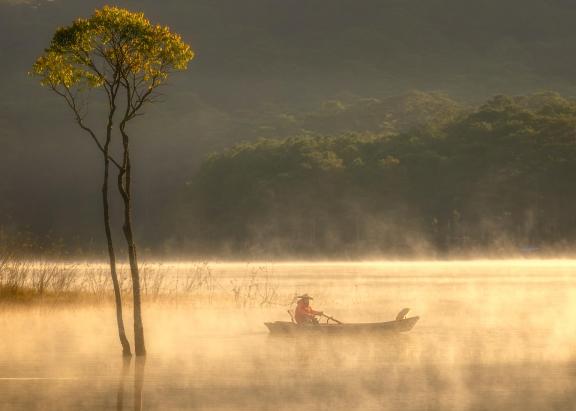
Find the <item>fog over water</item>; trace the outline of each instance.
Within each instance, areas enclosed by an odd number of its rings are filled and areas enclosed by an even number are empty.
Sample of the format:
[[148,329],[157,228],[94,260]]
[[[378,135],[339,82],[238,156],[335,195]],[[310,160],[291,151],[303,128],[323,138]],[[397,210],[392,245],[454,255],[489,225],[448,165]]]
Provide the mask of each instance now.
[[[560,259],[576,250],[576,138],[576,7],[569,0],[401,0],[264,1],[260,0],[114,0],[0,0],[0,273],[0,410],[263,410],[544,411],[576,409],[576,259]],[[152,23],[170,26],[197,54],[187,70],[170,77],[157,104],[151,104],[129,128],[133,169],[110,174],[111,185],[131,174],[131,210],[125,209],[115,187],[110,187],[110,244],[113,239],[128,338],[133,343],[132,284],[126,249],[138,250],[145,342],[130,348],[146,347],[147,358],[122,359],[102,221],[102,157],[61,100],[28,74],[57,29],[108,4],[144,13]],[[312,306],[348,324],[391,321],[404,306],[420,321],[407,333],[271,336],[264,322],[289,321],[288,311],[303,292],[313,296]],[[111,135],[111,157],[122,159],[124,133],[106,128],[108,96],[96,89],[89,96],[85,121],[100,139]],[[446,261],[359,261],[372,258],[442,259]],[[448,261],[478,256],[485,260]],[[218,261],[168,261],[174,258]],[[527,259],[489,260],[501,256]]]
[[[144,319],[149,354],[144,363],[133,359],[130,364],[122,363],[111,304],[41,304],[28,307],[1,305],[0,314],[0,410],[36,409],[41,410],[118,409],[279,410],[298,409],[343,410],[569,410],[576,401],[576,325],[576,260],[526,260],[431,263],[300,263],[210,264],[215,286],[193,292],[185,299],[158,298],[144,303]],[[302,338],[270,337],[262,322],[289,319],[286,310],[294,294],[306,292],[314,296],[313,306],[345,322],[391,321],[403,306],[422,318],[411,332],[400,335],[307,336]],[[255,293],[249,301],[231,291],[255,277],[276,292],[274,298],[261,306],[262,292]],[[192,273],[194,264],[162,264],[163,273]]]

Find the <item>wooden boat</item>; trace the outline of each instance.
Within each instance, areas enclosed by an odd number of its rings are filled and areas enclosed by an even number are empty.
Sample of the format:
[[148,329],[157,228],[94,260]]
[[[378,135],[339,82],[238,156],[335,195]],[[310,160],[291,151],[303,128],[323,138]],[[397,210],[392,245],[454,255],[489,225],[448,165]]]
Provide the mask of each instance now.
[[269,322],[265,323],[271,334],[282,334],[286,335],[308,333],[337,334],[380,333],[393,333],[406,332],[411,330],[419,319],[419,316],[398,319],[393,321],[373,323],[325,324],[297,324],[293,322],[283,321]]

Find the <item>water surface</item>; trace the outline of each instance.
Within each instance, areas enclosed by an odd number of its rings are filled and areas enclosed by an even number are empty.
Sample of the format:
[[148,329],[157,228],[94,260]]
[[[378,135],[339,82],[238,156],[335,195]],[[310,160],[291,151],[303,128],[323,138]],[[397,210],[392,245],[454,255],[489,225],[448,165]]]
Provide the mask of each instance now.
[[[523,410],[570,410],[576,408],[576,261],[559,260],[553,261],[500,261],[437,263],[305,263],[211,264],[215,282],[211,289],[193,293],[187,300],[147,302],[144,314],[149,355],[145,361],[123,362],[116,337],[113,307],[106,305],[56,305],[27,308],[3,306],[0,311],[0,410],[171,409],[220,410]],[[422,319],[410,333],[394,336],[355,336],[288,338],[269,336],[262,322],[288,318],[286,308],[295,292],[315,295],[314,306],[346,322],[390,321],[403,306]],[[261,306],[257,293],[250,302],[234,296],[233,288],[241,284],[245,293],[255,272],[275,293],[274,299]],[[183,263],[162,265],[163,275],[185,275],[191,267]]]

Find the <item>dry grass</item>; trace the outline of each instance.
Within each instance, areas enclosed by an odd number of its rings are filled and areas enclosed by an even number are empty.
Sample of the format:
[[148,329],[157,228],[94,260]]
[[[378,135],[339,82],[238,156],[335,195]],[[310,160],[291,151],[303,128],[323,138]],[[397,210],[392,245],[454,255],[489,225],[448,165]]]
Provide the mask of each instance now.
[[277,303],[278,295],[278,284],[273,282],[269,268],[265,266],[261,266],[253,269],[247,277],[232,281],[232,291],[234,295],[234,302],[238,308],[244,308],[254,306],[269,306]]
[[[15,254],[6,254],[0,256],[0,303],[69,303],[100,303],[113,301],[113,291],[109,268],[104,264],[50,262],[18,258]],[[217,279],[208,263],[200,263],[176,267],[159,264],[144,264],[140,265],[142,294],[145,301],[177,302],[182,301],[201,303],[232,304],[239,308],[244,308],[277,304],[278,296],[278,284],[274,283],[270,271],[267,267],[247,268],[247,272],[229,281],[229,285],[225,286]],[[118,266],[120,288],[126,302],[130,303],[132,287],[128,266]]]

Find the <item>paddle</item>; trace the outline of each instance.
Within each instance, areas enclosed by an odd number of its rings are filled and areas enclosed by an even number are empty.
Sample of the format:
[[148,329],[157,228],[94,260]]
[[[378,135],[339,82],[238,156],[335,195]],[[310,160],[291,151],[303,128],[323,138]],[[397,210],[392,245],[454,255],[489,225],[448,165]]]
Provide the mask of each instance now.
[[331,320],[338,324],[343,324],[342,322],[332,317],[325,314],[323,314],[321,315],[329,320]]

